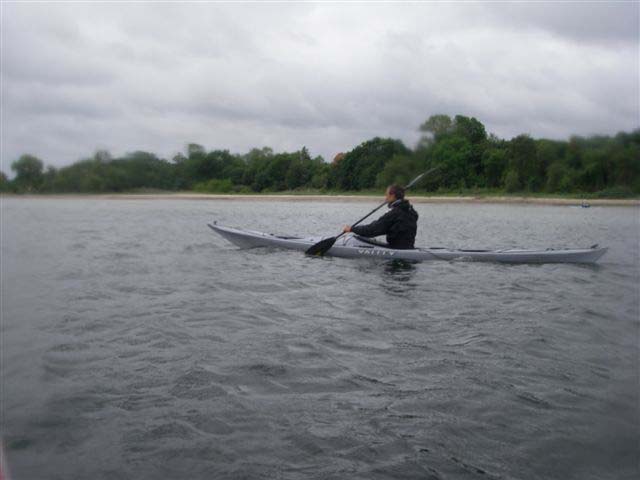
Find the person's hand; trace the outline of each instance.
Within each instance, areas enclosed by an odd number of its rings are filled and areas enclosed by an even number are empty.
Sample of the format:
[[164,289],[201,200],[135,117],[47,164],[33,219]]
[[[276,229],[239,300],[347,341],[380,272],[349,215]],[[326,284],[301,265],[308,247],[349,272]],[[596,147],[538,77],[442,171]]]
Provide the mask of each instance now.
[[351,226],[347,225],[346,224],[343,228],[343,233],[348,233],[352,231]]

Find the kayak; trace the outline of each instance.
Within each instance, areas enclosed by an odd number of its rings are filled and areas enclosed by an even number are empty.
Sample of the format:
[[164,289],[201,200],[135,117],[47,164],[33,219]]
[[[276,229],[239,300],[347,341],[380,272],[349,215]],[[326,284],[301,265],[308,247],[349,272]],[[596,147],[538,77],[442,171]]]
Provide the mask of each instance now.
[[[493,250],[481,250],[451,249],[438,247],[407,249],[393,249],[384,244],[356,235],[350,234],[339,238],[325,255],[347,258],[371,258],[394,259],[410,261],[455,260],[512,263],[594,263],[607,252],[607,248],[594,245],[590,248],[530,250],[513,249]],[[208,225],[211,229],[232,243],[242,248],[271,247],[296,250],[304,252],[311,246],[327,237],[303,237],[285,236],[221,226],[216,223]]]

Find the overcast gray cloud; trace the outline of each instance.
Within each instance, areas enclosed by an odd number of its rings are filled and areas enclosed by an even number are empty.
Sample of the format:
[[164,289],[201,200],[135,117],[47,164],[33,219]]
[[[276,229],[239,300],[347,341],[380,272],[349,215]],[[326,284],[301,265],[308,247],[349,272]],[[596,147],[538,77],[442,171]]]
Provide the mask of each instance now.
[[194,3],[2,4],[2,170],[9,173],[10,163],[23,153],[33,153],[54,166],[68,164],[103,148],[117,155],[142,148],[169,158],[190,142],[244,153],[252,147],[270,146],[277,151],[299,149],[304,145],[327,159],[376,135],[400,138],[412,147],[417,139],[417,126],[433,113],[474,115],[501,138],[528,132],[537,137],[567,138],[571,134],[614,133],[639,127],[639,3],[531,3],[334,4],[285,3],[211,4]]

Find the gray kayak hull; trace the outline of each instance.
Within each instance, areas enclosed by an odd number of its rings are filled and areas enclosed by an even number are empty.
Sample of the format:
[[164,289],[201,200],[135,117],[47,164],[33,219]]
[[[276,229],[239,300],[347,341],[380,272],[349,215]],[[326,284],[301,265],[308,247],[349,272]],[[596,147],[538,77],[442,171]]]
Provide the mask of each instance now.
[[[510,263],[594,263],[607,252],[607,248],[594,246],[590,248],[572,249],[522,250],[517,249],[501,250],[461,250],[441,248],[419,248],[407,250],[400,250],[367,243],[356,238],[346,236],[341,238],[325,255],[347,258],[380,258],[406,260],[406,261],[457,260]],[[249,230],[243,230],[214,224],[207,224],[211,229],[232,243],[242,248],[272,247],[295,250],[304,252],[312,245],[320,241],[324,237],[315,237],[303,238],[282,236]]]

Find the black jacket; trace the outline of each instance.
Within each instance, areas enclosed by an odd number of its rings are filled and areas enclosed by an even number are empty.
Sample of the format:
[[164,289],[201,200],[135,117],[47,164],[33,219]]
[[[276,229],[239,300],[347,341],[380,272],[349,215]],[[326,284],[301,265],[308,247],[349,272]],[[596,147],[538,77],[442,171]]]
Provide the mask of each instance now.
[[417,224],[418,214],[407,200],[402,199],[394,202],[389,206],[390,210],[377,220],[367,225],[352,227],[352,232],[363,237],[374,237],[386,234],[387,243],[393,248],[402,249],[409,249],[414,248],[414,244],[417,228]]

